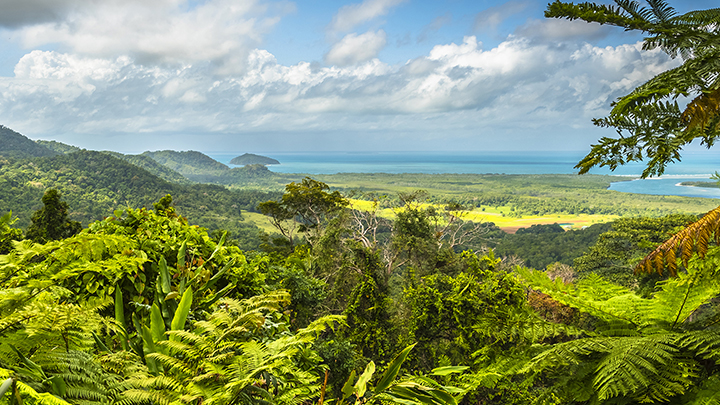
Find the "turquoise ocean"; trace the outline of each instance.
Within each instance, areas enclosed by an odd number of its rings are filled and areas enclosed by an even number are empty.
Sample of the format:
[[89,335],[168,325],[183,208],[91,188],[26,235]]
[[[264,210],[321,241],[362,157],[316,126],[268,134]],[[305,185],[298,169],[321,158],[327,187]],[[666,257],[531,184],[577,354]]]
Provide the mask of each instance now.
[[[453,173],[476,174],[496,173],[513,174],[572,174],[578,172],[574,167],[586,152],[573,152],[353,152],[262,152],[256,153],[276,159],[282,164],[268,166],[271,171],[282,173],[325,174],[348,173]],[[613,183],[609,189],[624,192],[663,195],[676,195],[711,198],[720,198],[720,189],[679,186],[682,181],[702,181],[709,180],[710,175],[720,168],[720,153],[711,151],[685,152],[682,161],[668,166],[664,175],[659,178],[643,179]],[[606,168],[594,169],[591,173],[636,177],[640,175],[644,167],[642,163],[632,163],[618,168],[613,172]],[[243,153],[210,152],[206,154],[218,161],[229,165],[230,159]]]

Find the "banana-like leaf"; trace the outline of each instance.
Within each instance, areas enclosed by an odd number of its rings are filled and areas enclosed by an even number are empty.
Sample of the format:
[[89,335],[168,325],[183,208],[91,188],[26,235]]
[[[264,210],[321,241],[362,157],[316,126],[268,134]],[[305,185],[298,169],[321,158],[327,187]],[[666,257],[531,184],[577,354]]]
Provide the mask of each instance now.
[[150,328],[153,341],[156,342],[167,339],[165,335],[165,323],[160,309],[156,302],[152,304],[151,311],[151,317]]
[[[171,325],[171,330],[180,330],[184,329],[186,320],[189,313],[190,309],[192,303],[193,295],[192,287],[188,287],[183,294],[177,309],[172,320]],[[171,340],[175,340],[175,336],[171,336]]]
[[60,375],[56,375],[44,381],[50,383],[51,389],[54,394],[60,397],[65,397],[67,390],[67,386],[65,382]]
[[9,345],[15,352],[18,356],[21,362],[30,373],[39,379],[45,380],[47,377],[41,367],[37,364],[28,358],[13,345]]
[[374,373],[376,368],[374,362],[370,361],[367,365],[363,373],[359,376],[358,380],[355,385],[353,390],[357,397],[359,399],[363,398],[367,389],[367,384],[372,377]]
[[104,343],[95,332],[92,332],[92,335],[97,347],[99,351],[104,352],[110,352],[109,348]]
[[123,336],[121,338],[121,344],[124,350],[128,351],[127,334],[127,327],[125,319],[123,304],[123,298],[121,288],[118,286],[115,291],[115,300],[114,304],[115,314],[115,319],[117,323],[121,326],[123,332]]
[[397,376],[403,363],[406,359],[409,353],[414,347],[418,343],[416,343],[405,348],[390,364],[376,386],[374,392],[376,395],[387,389],[390,386]]
[[158,273],[159,271],[161,290],[163,295],[167,295],[171,292],[170,281],[170,277],[167,266],[167,263],[164,257],[161,256],[158,265]]
[[[153,340],[152,332],[146,325],[142,325],[141,329],[142,338],[145,345],[144,353],[146,354],[153,353],[157,352],[155,343]],[[158,373],[158,368],[155,359],[147,356],[145,358],[147,366],[151,373],[156,374]]]
[[461,373],[468,369],[468,366],[446,366],[440,367],[431,370],[431,375],[440,376],[446,376],[455,373]]
[[177,258],[177,266],[179,271],[183,271],[186,266],[185,255],[186,257],[187,240],[185,240],[178,251]]
[[343,395],[342,399],[338,403],[341,404],[348,398],[353,394],[353,389],[354,381],[356,373],[355,370],[352,370],[350,375],[348,379],[344,385],[341,391]]
[[1,399],[8,390],[9,390],[12,385],[13,381],[13,378],[7,378],[7,379],[3,381],[2,385],[0,385],[0,397]]

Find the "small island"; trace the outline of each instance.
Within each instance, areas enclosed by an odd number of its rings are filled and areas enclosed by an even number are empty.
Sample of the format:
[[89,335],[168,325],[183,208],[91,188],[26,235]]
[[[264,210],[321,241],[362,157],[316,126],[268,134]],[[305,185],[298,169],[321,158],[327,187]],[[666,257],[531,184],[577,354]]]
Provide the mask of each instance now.
[[232,159],[229,163],[233,165],[241,166],[255,164],[268,165],[281,164],[278,160],[263,156],[249,153],[245,153]]

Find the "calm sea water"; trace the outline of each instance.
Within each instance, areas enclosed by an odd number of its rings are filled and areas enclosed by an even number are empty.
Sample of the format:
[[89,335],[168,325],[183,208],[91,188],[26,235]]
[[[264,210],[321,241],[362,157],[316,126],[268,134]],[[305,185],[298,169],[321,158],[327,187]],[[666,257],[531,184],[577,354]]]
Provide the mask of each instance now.
[[[567,174],[578,173],[574,166],[584,155],[586,151],[572,152],[384,152],[375,153],[367,152],[329,152],[257,153],[280,160],[281,164],[269,166],[270,170],[281,173],[328,174],[343,173],[463,173],[476,174],[493,173],[516,174]],[[684,152],[682,162],[668,166],[665,174],[662,178],[613,183],[610,189],[625,192],[665,195],[679,195],[712,198],[720,198],[720,189],[711,189],[677,186],[681,181],[701,181],[709,179],[709,175],[720,169],[720,153],[711,151],[702,152]],[[590,173],[628,176],[639,176],[645,166],[636,162],[618,168],[614,173],[607,169],[595,169]],[[212,152],[207,154],[220,162],[227,164],[234,157],[243,153]]]

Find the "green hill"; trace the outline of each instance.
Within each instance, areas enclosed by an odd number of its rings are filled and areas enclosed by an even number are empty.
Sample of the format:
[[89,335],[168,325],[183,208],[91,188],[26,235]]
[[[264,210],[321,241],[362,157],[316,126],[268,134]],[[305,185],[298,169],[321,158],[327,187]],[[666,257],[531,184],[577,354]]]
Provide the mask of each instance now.
[[[159,177],[170,182],[186,184],[192,183],[179,173],[157,162],[148,156],[144,155],[128,155],[113,151],[101,151],[108,154],[142,168]],[[67,154],[83,150],[81,148],[55,141],[38,140],[37,143],[46,147],[49,149],[62,154]]]
[[257,228],[242,223],[242,210],[253,211],[259,202],[278,197],[274,194],[257,191],[233,191],[217,185],[201,184],[184,185],[171,183],[156,176],[144,169],[106,153],[83,150],[73,153],[43,158],[16,161],[0,160],[0,212],[4,213],[10,210],[19,218],[17,226],[24,228],[29,225],[32,213],[40,207],[43,193],[50,188],[57,188],[71,207],[70,218],[86,224],[110,215],[115,209],[127,207],[150,207],[166,194],[171,194],[178,212],[209,229],[221,228],[232,231],[236,236],[257,234]]
[[219,175],[230,170],[229,167],[200,152],[194,151],[186,151],[180,152],[169,150],[161,151],[145,151],[142,155],[149,157],[161,164],[185,176],[192,179],[190,176],[205,175]]
[[38,140],[37,139],[36,143],[46,147],[47,148],[58,153],[66,154],[82,150],[82,148],[56,141]]
[[280,164],[278,160],[263,156],[249,153],[244,154],[236,157],[231,160],[230,164],[241,166],[253,164],[269,165]]
[[170,182],[182,184],[189,184],[193,183],[177,171],[170,169],[170,168],[159,163],[147,155],[128,155],[117,152],[109,151],[103,151],[103,152],[142,168],[163,179]]
[[59,153],[49,149],[31,140],[23,135],[4,126],[0,125],[0,156],[19,159],[38,157],[53,156]]

